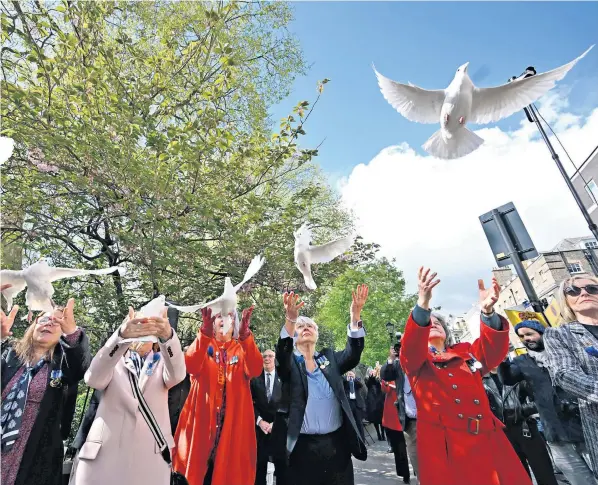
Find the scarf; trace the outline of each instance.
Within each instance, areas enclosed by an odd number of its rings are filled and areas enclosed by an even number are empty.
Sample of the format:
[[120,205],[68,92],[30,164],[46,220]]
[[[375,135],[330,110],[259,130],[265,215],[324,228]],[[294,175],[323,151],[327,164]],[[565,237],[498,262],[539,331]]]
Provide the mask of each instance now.
[[543,368],[546,367],[547,357],[546,359],[546,354],[544,351],[540,352],[535,351],[527,349],[530,356],[534,359],[538,366]]
[[24,371],[14,384],[2,405],[1,410],[1,420],[2,432],[0,440],[0,445],[2,452],[6,453],[10,450],[18,438],[28,394],[30,384],[33,378],[46,362],[43,358],[35,366],[26,366]]
[[130,350],[129,351],[130,355],[130,359],[133,364],[138,378],[140,377],[142,368],[143,368],[144,362],[144,361],[138,353],[134,351]]

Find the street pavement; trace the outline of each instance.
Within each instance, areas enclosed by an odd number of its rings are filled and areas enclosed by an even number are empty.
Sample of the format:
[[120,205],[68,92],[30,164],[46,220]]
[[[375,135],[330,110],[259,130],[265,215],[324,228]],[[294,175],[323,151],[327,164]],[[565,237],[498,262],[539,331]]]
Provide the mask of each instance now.
[[[387,441],[377,441],[376,434],[373,425],[368,425],[368,431],[373,435],[374,445],[368,436],[368,457],[366,461],[353,460],[355,479],[355,485],[400,485],[404,481],[396,475],[393,453],[387,453],[388,447]],[[419,485],[417,478],[413,476],[413,471],[410,466],[411,474],[411,485]]]

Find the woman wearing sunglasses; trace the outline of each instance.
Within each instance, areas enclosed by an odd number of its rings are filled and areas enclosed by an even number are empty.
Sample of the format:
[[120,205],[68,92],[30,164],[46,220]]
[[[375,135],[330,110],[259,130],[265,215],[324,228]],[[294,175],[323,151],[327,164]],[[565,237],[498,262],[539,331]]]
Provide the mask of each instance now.
[[2,344],[1,385],[2,390],[1,413],[2,432],[1,441],[2,462],[1,481],[3,485],[59,485],[62,479],[63,441],[68,435],[70,429],[63,429],[63,423],[67,422],[66,415],[71,411],[65,403],[65,388],[76,385],[82,379],[91,361],[88,339],[83,330],[77,326],[73,314],[74,300],[70,299],[65,308],[57,307],[52,314],[42,314],[28,327],[21,339],[3,341],[12,335],[11,329],[19,307],[14,306],[8,317],[0,311]]
[[547,355],[548,365],[554,384],[564,389],[578,398],[584,436],[592,464],[594,474],[598,479],[598,278],[583,276],[576,276],[565,279],[561,284],[557,295],[565,323],[559,327],[547,328],[544,337],[545,351]]

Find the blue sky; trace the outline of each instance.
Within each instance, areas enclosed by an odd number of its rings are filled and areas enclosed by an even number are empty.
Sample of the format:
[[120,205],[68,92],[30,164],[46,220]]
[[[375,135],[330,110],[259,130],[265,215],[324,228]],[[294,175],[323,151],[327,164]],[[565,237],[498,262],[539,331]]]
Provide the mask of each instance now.
[[[314,100],[316,81],[326,77],[332,79],[306,127],[307,136],[302,139],[303,146],[315,146],[325,138],[318,162],[334,183],[338,177],[348,175],[357,164],[369,162],[382,148],[404,142],[420,151],[420,147],[436,129],[433,125],[413,124],[402,117],[382,98],[371,67],[372,61],[383,75],[400,82],[412,82],[424,88],[443,88],[450,82],[457,67],[469,60],[472,78],[480,68],[488,74],[476,83],[481,86],[491,86],[504,83],[509,76],[519,74],[530,64],[541,72],[557,67],[573,59],[598,40],[596,26],[598,3],[594,2],[499,2],[436,2],[294,2],[295,20],[290,27],[301,43],[307,61],[312,64],[309,74],[296,80],[291,95],[272,110],[275,121],[287,115],[300,99]],[[589,89],[593,82],[598,84],[598,47],[569,73],[565,81],[572,88],[569,98],[573,112],[588,110],[598,105],[596,89]],[[518,126],[521,116],[517,114],[498,124],[504,129]]]

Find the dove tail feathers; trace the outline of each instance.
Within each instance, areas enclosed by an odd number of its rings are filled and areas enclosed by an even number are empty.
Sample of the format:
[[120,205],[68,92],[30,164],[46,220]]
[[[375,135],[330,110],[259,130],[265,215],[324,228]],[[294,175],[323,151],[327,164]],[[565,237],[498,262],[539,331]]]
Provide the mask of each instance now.
[[464,127],[460,127],[451,138],[445,139],[442,135],[442,130],[436,131],[426,142],[422,147],[425,151],[436,158],[445,159],[454,159],[462,157],[474,151],[484,143],[483,139],[471,131]]

